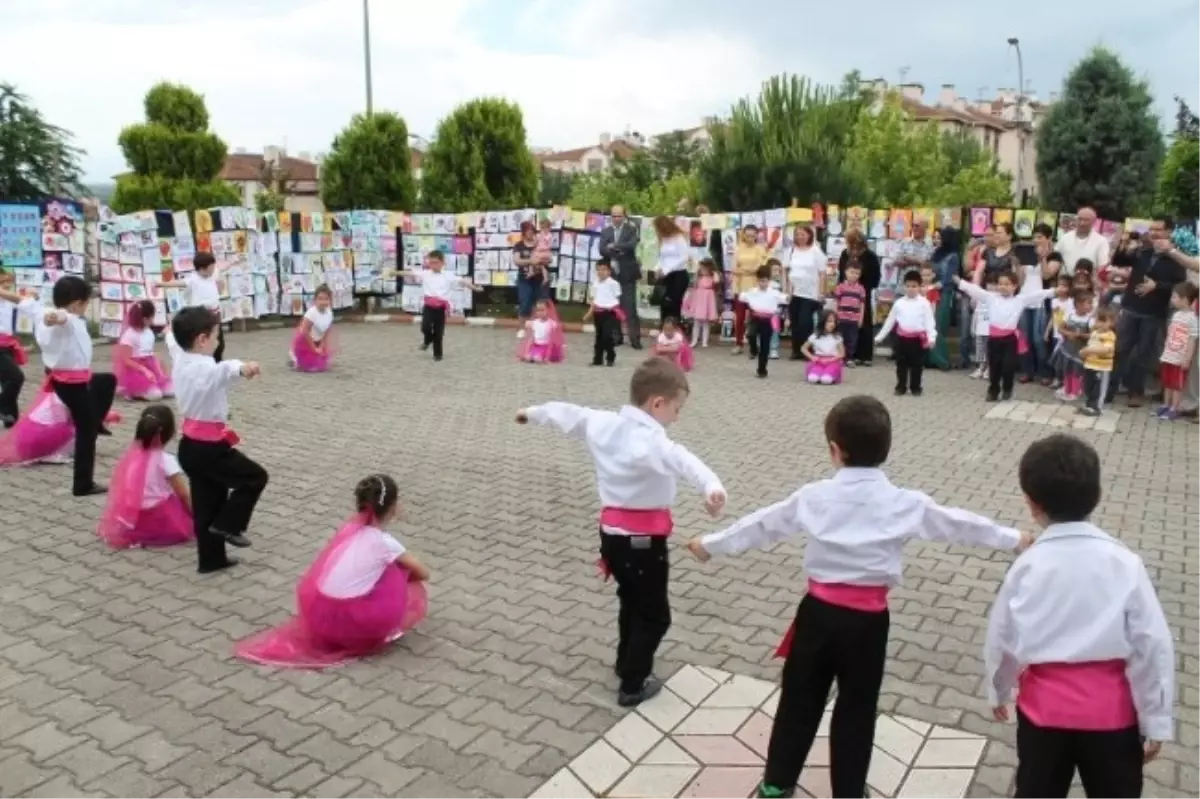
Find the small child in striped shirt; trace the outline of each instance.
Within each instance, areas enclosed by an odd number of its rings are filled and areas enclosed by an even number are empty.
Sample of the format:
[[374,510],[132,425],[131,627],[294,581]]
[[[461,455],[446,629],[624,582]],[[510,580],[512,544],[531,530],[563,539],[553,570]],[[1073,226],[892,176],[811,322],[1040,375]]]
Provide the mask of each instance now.
[[846,366],[853,367],[855,363],[855,352],[860,330],[864,320],[864,311],[867,300],[866,288],[859,282],[861,275],[861,265],[856,261],[850,261],[845,270],[845,280],[837,285],[835,291],[838,331],[844,344]]

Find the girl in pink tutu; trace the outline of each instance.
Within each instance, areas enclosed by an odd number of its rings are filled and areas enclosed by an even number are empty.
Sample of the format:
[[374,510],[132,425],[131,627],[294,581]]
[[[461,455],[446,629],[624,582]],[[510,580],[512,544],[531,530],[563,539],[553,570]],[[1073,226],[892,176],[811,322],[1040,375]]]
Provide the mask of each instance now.
[[525,335],[518,342],[518,360],[529,363],[559,363],[565,360],[565,339],[559,318],[553,303],[547,300],[541,300],[535,305],[533,318],[524,323]]
[[720,276],[716,271],[714,261],[710,258],[704,258],[699,263],[696,282],[686,293],[683,301],[682,312],[684,317],[692,321],[691,347],[708,347],[710,328],[711,324],[719,320],[717,308],[716,289],[720,283]]
[[191,499],[187,481],[175,456],[165,451],[164,447],[175,435],[175,418],[169,406],[155,404],[144,408],[135,430],[135,439],[117,464],[110,483],[106,506],[96,532],[111,548],[163,547],[190,542],[194,537]]
[[19,466],[40,463],[66,464],[71,462],[75,429],[69,410],[58,397],[48,379],[29,408],[0,441],[0,466]]
[[120,337],[113,351],[113,372],[116,377],[118,392],[126,399],[154,401],[173,396],[172,382],[163,369],[154,352],[155,338],[151,325],[155,312],[155,305],[147,299],[133,304],[129,311]]
[[356,514],[333,536],[301,579],[296,591],[298,616],[283,625],[239,642],[234,651],[241,658],[265,665],[292,668],[327,668],[379,652],[424,618],[427,601],[424,584],[429,578],[429,571],[393,537],[382,529],[398,512],[398,488],[391,476],[379,474],[362,479],[355,488]]
[[663,322],[653,350],[654,355],[668,359],[680,366],[685,372],[690,372],[694,366],[694,351],[673,318],[667,318]]
[[841,383],[845,353],[843,340],[837,331],[837,313],[832,310],[825,310],[821,314],[817,331],[812,334],[802,346],[801,353],[809,359],[806,376],[808,383],[829,385]]
[[290,353],[290,364],[297,370],[303,372],[323,372],[329,369],[336,345],[333,328],[332,295],[331,289],[323,284],[316,289],[313,306],[307,310],[298,327],[292,341]]

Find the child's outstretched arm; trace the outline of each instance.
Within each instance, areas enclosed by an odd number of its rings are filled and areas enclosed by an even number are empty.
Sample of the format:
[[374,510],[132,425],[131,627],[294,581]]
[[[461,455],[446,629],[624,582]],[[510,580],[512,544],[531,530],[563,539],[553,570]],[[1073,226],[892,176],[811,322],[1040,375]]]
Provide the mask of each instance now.
[[658,454],[661,467],[666,471],[686,481],[705,497],[706,510],[713,516],[718,515],[723,507],[726,499],[726,494],[722,483],[715,473],[687,448],[668,439],[663,435],[664,445],[658,453],[646,453],[650,455]]
[[428,581],[431,575],[429,569],[410,553],[405,552],[394,561],[398,566],[408,571],[411,578],[418,582],[424,582]]
[[953,279],[955,286],[973,300],[980,302],[985,302],[988,295],[985,289],[976,283],[962,280],[956,276]]
[[1032,536],[1028,533],[1000,525],[988,518],[962,509],[940,506],[926,495],[914,492],[924,504],[923,515],[915,535],[923,540],[989,547],[1008,550],[1023,551],[1033,542]]
[[730,555],[739,554],[751,548],[761,548],[778,542],[798,534],[806,528],[807,515],[804,489],[802,488],[784,500],[742,518],[726,529],[689,541],[688,548],[698,560],[706,561],[713,555]]
[[569,437],[580,439],[585,438],[588,421],[596,412],[591,409],[565,402],[551,402],[523,409],[517,413],[516,420],[520,425],[530,422],[540,425],[556,427]]
[[1146,752],[1148,760],[1157,755],[1159,744],[1173,739],[1173,724],[1172,711],[1175,689],[1175,659],[1172,634],[1144,564],[1140,564],[1137,582],[1126,611],[1126,628],[1132,648],[1126,667],[1141,732],[1146,739]]
[[880,343],[885,340],[888,335],[896,325],[896,305],[893,303],[886,318],[884,323],[875,338],[876,343]]

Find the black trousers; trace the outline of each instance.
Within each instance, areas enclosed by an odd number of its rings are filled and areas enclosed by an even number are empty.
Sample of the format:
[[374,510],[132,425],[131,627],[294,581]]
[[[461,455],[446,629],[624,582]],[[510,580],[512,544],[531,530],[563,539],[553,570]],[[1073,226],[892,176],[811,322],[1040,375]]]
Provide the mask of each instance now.
[[832,684],[837,681],[838,693],[830,726],[831,784],[833,797],[863,797],[872,751],[879,693],[883,678],[889,626],[888,611],[866,612],[833,605],[809,595],[802,598],[796,615],[794,638],[783,669],[781,692],[770,739],[764,781],[771,786],[790,791],[796,785],[820,725]]
[[845,361],[850,362],[854,361],[856,357],[858,339],[860,332],[859,325],[855,322],[839,320],[837,327],[839,335],[842,337],[845,354]]
[[446,308],[426,305],[422,310],[422,316],[421,329],[425,346],[432,346],[434,358],[441,359],[443,355],[443,344],[446,321]]
[[874,331],[873,310],[870,299],[871,290],[867,289],[867,300],[864,304],[863,322],[860,328],[857,343],[855,347],[855,361],[862,363],[869,363],[873,360],[875,329]]
[[751,341],[753,353],[757,360],[757,374],[766,376],[767,372],[767,365],[771,348],[771,342],[774,332],[771,320],[752,316],[750,322],[752,328]]
[[1037,726],[1018,710],[1017,717],[1017,746],[1018,764],[1015,789],[1015,797],[1066,797],[1077,769],[1087,797],[1141,797],[1143,788],[1143,743],[1137,726],[1115,731],[1081,731]]
[[686,269],[679,269],[659,278],[664,290],[660,308],[662,319],[672,318],[679,322],[681,318],[681,310],[683,299],[689,284],[689,275]]
[[893,351],[895,358],[896,380],[896,391],[901,392],[910,391],[919,393],[922,389],[922,379],[926,352],[921,339],[896,335],[893,339]]
[[600,552],[616,583],[619,606],[616,671],[620,678],[622,692],[632,693],[638,691],[652,672],[656,650],[671,624],[668,587],[669,565],[666,536],[636,536],[614,535],[600,532]]
[[799,355],[803,344],[807,342],[815,327],[814,316],[822,307],[822,303],[816,300],[800,297],[792,297],[788,305],[793,355]]
[[224,442],[204,442],[182,436],[178,448],[178,461],[190,484],[200,572],[218,569],[228,564],[224,537],[213,532],[244,533],[248,528],[255,506],[268,482],[266,470],[234,447]]
[[988,394],[993,397],[1002,392],[1006,395],[1012,394],[1015,376],[1019,365],[1018,342],[1016,335],[1007,336],[988,336],[987,352],[989,376],[989,385]]
[[216,348],[213,353],[214,360],[219,363],[222,361],[225,348],[225,338],[224,336],[223,323],[218,326],[218,343]]
[[0,416],[11,417],[15,420],[19,415],[18,399],[25,380],[24,374],[21,367],[17,365],[15,351],[10,348],[0,348]]
[[95,485],[94,474],[96,441],[100,427],[111,408],[116,390],[116,378],[110,373],[93,373],[88,383],[69,383],[51,380],[56,395],[69,410],[75,429],[75,449],[73,467],[73,492],[77,494],[89,491]]
[[1084,376],[1084,393],[1086,406],[1096,411],[1100,411],[1110,389],[1111,381],[1111,372],[1089,369],[1085,369]]
[[620,334],[620,321],[614,311],[595,309],[593,314],[594,340],[593,364],[598,366],[602,363],[613,364],[615,360],[615,344]]

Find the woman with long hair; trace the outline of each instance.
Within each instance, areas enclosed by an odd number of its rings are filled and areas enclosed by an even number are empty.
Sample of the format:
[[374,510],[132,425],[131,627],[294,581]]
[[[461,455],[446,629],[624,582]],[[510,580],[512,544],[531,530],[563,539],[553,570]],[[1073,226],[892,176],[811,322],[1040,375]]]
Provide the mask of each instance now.
[[662,319],[673,318],[680,319],[683,300],[689,284],[688,266],[691,259],[691,249],[687,235],[677,224],[673,218],[666,216],[657,216],[652,223],[659,242],[659,261],[657,267],[657,278],[662,294],[660,309]]
[[[937,334],[934,345],[928,352],[927,359],[931,368],[950,369],[950,361],[947,341],[956,293],[953,289],[953,278],[959,276],[961,260],[961,242],[959,231],[955,228],[948,226],[935,233],[938,240],[931,258],[931,262],[936,276],[935,280],[942,285],[939,301],[934,309]],[[960,343],[967,336],[960,331]]]
[[827,261],[825,254],[817,243],[813,227],[806,225],[800,225],[795,228],[787,264],[787,270],[790,286],[789,315],[792,334],[792,361],[804,358],[802,348],[814,331],[814,320],[817,313],[822,309]]
[[532,318],[535,304],[548,296],[547,287],[548,282],[545,264],[535,256],[538,245],[538,233],[532,221],[522,221],[520,228],[520,238],[512,249],[513,262],[519,273],[517,286],[518,308],[518,316],[521,323],[517,338],[524,338],[526,332],[524,323]]
[[873,291],[878,288],[881,277],[881,266],[877,255],[867,247],[865,236],[858,228],[851,228],[846,235],[846,248],[839,257],[838,274],[839,282],[844,281],[847,265],[852,262],[857,262],[861,270],[860,282],[868,295],[863,310],[863,320],[859,330],[859,336],[855,349],[855,363],[864,366],[870,366],[873,360],[874,339],[875,335],[873,317]]

